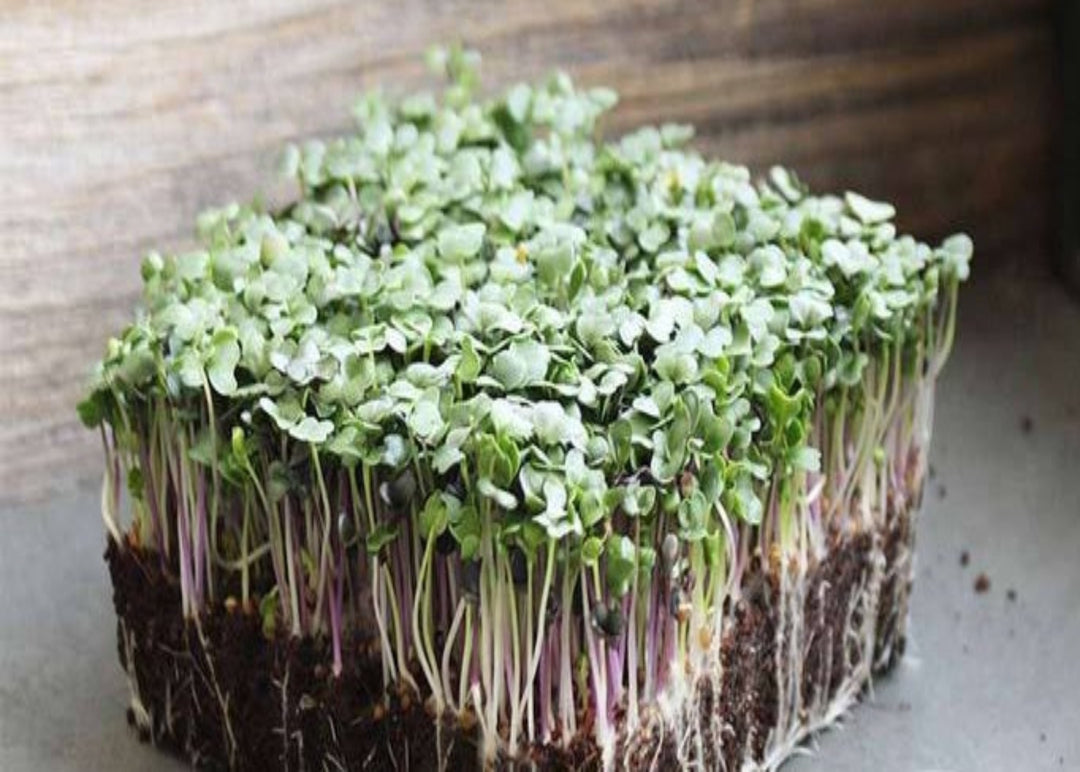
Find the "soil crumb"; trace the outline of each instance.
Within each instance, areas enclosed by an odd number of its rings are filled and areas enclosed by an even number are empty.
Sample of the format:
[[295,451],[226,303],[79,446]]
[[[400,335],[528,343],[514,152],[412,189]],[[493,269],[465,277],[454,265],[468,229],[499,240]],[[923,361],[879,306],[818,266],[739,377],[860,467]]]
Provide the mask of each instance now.
[[990,588],[991,583],[989,577],[984,573],[980,573],[976,578],[974,582],[974,589],[976,593],[982,594],[987,592]]

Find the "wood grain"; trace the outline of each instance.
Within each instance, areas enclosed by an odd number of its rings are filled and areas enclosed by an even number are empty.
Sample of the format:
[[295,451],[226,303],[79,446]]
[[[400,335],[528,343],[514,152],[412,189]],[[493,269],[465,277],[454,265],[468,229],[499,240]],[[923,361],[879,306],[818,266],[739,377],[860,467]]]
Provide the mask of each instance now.
[[137,302],[139,257],[149,248],[182,248],[199,209],[266,189],[275,197],[271,169],[276,149],[286,140],[346,129],[353,95],[379,82],[398,92],[428,83],[420,55],[432,43],[461,39],[484,52],[485,79],[493,86],[562,66],[586,84],[613,84],[624,97],[608,129],[613,133],[649,121],[677,120],[697,123],[701,148],[761,169],[774,162],[792,163],[814,187],[853,188],[898,202],[902,225],[932,239],[960,226],[974,234],[981,267],[1020,248],[1033,255],[1048,248],[1053,110],[1051,0],[737,0],[724,2],[616,0],[341,2],[327,0],[226,3],[203,0],[178,4],[109,0],[93,2],[0,3],[0,230],[5,236],[0,269],[0,501],[39,498],[94,478],[100,463],[93,435],[78,426],[72,409],[91,363]]

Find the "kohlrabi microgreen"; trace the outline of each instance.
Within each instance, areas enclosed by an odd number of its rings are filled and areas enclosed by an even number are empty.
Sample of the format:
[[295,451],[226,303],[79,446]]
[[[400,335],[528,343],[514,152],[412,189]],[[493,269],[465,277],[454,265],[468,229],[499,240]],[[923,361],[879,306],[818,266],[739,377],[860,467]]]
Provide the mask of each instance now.
[[200,248],[144,261],[145,311],[109,346],[79,415],[102,430],[108,460],[102,508],[114,539],[125,478],[136,522],[129,537],[179,577],[185,614],[194,617],[222,598],[236,575],[244,606],[257,600],[268,634],[328,635],[340,674],[342,637],[360,618],[375,623],[387,688],[413,690],[435,708],[478,724],[487,758],[576,733],[586,706],[599,747],[611,748],[616,711],[654,702],[695,667],[711,667],[718,653],[724,603],[755,555],[814,561],[837,529],[869,526],[893,496],[915,498],[925,471],[934,382],[953,340],[958,283],[967,277],[972,242],[956,235],[935,248],[896,233],[893,206],[857,195],[815,196],[790,172],[777,168],[757,184],[746,169],[705,159],[687,147],[688,127],[645,128],[612,142],[598,139],[597,121],[616,101],[610,90],[576,88],[564,74],[486,101],[475,98],[475,57],[453,50],[434,59],[453,79],[443,98],[365,96],[356,108],[357,130],[349,136],[287,148],[283,166],[299,190],[295,203],[274,215],[255,206],[230,206],[199,217]]

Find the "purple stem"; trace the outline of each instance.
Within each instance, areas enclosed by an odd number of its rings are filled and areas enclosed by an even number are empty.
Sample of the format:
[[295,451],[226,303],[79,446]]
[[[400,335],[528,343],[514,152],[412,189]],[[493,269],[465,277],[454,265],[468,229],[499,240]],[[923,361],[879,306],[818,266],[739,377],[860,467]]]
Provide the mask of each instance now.
[[[646,645],[647,651],[647,661],[650,665],[653,674],[650,679],[653,688],[647,698],[651,698],[657,693],[660,671],[658,664],[658,656],[662,633],[662,625],[667,609],[665,588],[668,577],[658,576],[651,589],[651,611]],[[662,574],[662,570],[658,570],[657,574]]]
[[[670,604],[665,597],[665,608],[661,615],[664,619],[662,637],[661,659],[658,670],[657,692],[662,691],[667,683],[670,673],[678,632],[676,616],[671,613]],[[665,591],[665,596],[669,594]]]
[[166,564],[164,533],[164,526],[158,506],[156,484],[150,469],[149,454],[144,445],[140,450],[142,468],[146,471],[144,478],[146,485],[145,496],[154,526],[155,534],[160,561],[163,568]]
[[[601,645],[591,628],[588,611],[585,611],[584,632],[590,667],[589,666],[590,677],[592,684],[592,700],[594,712],[600,719],[600,700],[602,692],[599,680],[600,669],[606,666],[600,654]],[[582,583],[583,605],[584,610],[592,608],[589,599],[588,582],[583,578]],[[607,721],[608,709],[605,705],[604,714],[604,720]],[[602,696],[607,697],[606,691]]]
[[300,556],[300,541],[295,520],[290,511],[287,526],[294,544],[293,563],[294,575],[297,579],[299,596],[298,601],[301,630],[307,632],[311,630],[311,614],[307,598],[307,582],[304,574],[303,563]]
[[396,561],[390,556],[391,567],[402,620],[402,638],[406,653],[412,648],[412,626],[404,621],[411,618],[413,604],[412,589],[408,580],[412,572],[412,565],[410,560],[408,547],[411,537],[408,518],[402,518],[404,526],[394,541],[393,549],[396,554]]
[[342,631],[341,621],[344,584],[344,557],[342,545],[338,539],[336,563],[333,571],[335,586],[333,595],[329,602],[329,608],[332,634],[333,656],[333,675],[338,678],[342,672],[341,635]]
[[202,608],[206,581],[206,561],[208,556],[206,506],[206,490],[205,475],[199,471],[196,480],[196,519],[194,524],[196,544],[193,557],[195,576],[194,603],[197,608]]
[[192,581],[190,561],[190,545],[189,528],[186,496],[184,494],[184,472],[181,466],[179,473],[178,515],[177,519],[178,539],[178,559],[181,577],[181,584],[182,598],[184,602],[184,613],[189,612],[187,606],[191,604]]

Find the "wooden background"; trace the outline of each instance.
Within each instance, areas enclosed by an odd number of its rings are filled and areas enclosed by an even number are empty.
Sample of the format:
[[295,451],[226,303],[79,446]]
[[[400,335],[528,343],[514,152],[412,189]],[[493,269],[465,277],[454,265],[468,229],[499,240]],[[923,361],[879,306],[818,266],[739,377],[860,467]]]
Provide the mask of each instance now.
[[676,0],[545,0],[541,2],[294,2],[227,3],[211,0],[178,3],[126,0],[0,3],[0,428],[0,503],[43,497],[95,479],[101,462],[95,436],[79,427],[73,410],[86,374],[108,336],[127,320],[138,295],[138,262],[147,248],[181,247],[189,240],[194,215],[203,207],[268,189],[276,150],[285,140],[346,129],[353,96],[362,88],[382,82],[398,92],[426,80],[421,54],[431,43],[461,40],[483,52],[485,81],[492,86],[561,66],[585,83],[614,85],[623,96],[610,132],[657,119],[697,123],[701,148],[761,169],[773,162],[792,164],[815,187],[854,188],[898,203],[902,225],[930,238],[962,226],[977,239],[979,272],[1012,255],[1038,256],[1049,252],[1055,85],[1050,0]]

